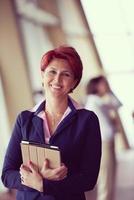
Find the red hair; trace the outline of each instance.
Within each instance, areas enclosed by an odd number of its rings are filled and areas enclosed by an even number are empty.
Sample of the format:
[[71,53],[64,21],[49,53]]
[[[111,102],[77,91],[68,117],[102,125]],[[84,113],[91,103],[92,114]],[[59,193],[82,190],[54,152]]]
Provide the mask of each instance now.
[[77,83],[74,88],[79,84],[80,80],[81,80],[83,67],[81,59],[79,55],[76,50],[72,47],[68,46],[60,46],[56,48],[52,50],[51,50],[44,54],[41,60],[41,71],[44,71],[52,60],[56,58],[63,59],[67,60],[74,74],[74,76],[77,81]]

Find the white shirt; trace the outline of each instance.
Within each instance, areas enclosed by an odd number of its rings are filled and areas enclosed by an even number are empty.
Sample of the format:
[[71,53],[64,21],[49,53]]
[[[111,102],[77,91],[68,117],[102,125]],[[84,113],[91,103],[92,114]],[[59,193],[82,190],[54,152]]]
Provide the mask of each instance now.
[[87,100],[85,106],[86,109],[90,110],[95,112],[99,119],[101,132],[102,140],[105,141],[109,141],[114,139],[115,132],[116,132],[115,128],[116,128],[114,124],[112,122],[110,115],[113,114],[113,115],[116,114],[117,109],[121,106],[121,104],[117,98],[113,95],[112,94],[108,94],[104,97],[99,97],[98,95],[94,95],[92,94],[87,96]]

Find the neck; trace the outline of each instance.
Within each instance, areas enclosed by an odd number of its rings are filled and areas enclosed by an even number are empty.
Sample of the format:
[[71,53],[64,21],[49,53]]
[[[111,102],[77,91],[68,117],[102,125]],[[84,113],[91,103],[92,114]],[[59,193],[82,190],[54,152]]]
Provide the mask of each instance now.
[[56,115],[62,115],[64,113],[68,106],[68,97],[67,97],[63,99],[57,98],[49,99],[51,98],[46,98],[46,105],[45,110],[51,114]]

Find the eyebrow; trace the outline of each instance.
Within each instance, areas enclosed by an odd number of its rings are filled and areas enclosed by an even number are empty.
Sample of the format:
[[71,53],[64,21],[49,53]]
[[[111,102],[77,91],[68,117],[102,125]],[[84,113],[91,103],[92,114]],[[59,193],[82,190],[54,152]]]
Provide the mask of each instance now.
[[[72,73],[71,70],[63,69],[64,70],[60,72],[65,72]],[[56,70],[57,70],[55,67],[51,66],[50,66],[49,70],[50,68]]]

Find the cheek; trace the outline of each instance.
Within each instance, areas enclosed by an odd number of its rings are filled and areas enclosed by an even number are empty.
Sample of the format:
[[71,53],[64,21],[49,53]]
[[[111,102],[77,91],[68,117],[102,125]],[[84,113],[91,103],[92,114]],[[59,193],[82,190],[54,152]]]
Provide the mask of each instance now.
[[66,83],[66,85],[69,89],[73,88],[74,84],[72,81],[68,81],[70,82]]
[[45,75],[43,79],[43,82],[46,83],[50,81],[52,79],[46,75]]
[[45,78],[44,80],[43,78],[44,88],[47,88],[49,83],[50,82],[48,78]]
[[73,88],[76,84],[77,81],[73,80],[72,80],[70,84],[70,87]]

